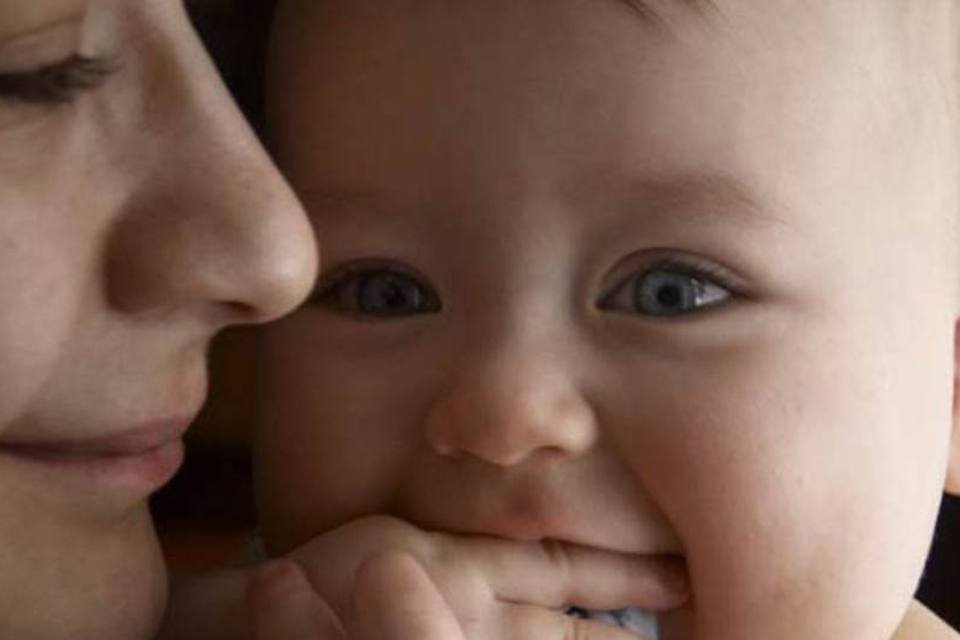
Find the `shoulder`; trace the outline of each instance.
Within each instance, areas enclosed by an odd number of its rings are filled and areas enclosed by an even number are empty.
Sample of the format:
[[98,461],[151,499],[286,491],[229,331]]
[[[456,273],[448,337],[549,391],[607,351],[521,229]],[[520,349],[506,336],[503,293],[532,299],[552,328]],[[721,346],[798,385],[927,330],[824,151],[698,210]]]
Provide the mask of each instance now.
[[910,606],[902,623],[897,632],[891,640],[960,640],[960,634],[949,626],[918,602],[914,601]]

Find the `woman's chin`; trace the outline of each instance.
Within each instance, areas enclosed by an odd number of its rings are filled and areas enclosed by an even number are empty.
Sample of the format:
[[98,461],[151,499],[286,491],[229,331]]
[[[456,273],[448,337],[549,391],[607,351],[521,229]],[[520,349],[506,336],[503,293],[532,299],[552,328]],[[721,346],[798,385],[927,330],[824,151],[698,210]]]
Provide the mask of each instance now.
[[0,616],[3,638],[30,640],[61,640],[65,638],[107,640],[147,639],[155,637],[161,621],[167,598],[167,572],[146,507],[106,526],[101,521],[90,527],[71,519],[60,523],[58,527],[43,527],[24,521],[25,536],[3,536],[8,554],[0,550],[4,568],[4,578],[0,583]]

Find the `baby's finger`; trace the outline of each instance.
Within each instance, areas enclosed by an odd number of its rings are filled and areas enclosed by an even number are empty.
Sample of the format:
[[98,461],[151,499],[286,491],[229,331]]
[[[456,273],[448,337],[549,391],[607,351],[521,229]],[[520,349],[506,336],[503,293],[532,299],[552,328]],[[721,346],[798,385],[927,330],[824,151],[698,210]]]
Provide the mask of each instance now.
[[496,637],[501,640],[528,640],[532,638],[539,640],[652,640],[632,631],[601,622],[577,617],[535,606],[517,605],[505,605],[502,620],[503,627]]
[[575,605],[590,609],[607,610],[635,607],[651,610],[663,610],[681,606],[689,598],[689,585],[684,561],[672,556],[624,554],[571,544],[552,541],[525,544],[507,543],[487,539],[466,542],[481,572],[499,600],[552,608]]
[[342,626],[332,610],[313,589],[300,566],[291,560],[280,559],[267,562],[256,570],[247,591],[247,603],[254,640],[345,640],[345,634]]
[[390,552],[381,554],[364,563],[357,573],[350,630],[352,640],[466,640],[453,613],[424,570],[411,555],[399,552]]

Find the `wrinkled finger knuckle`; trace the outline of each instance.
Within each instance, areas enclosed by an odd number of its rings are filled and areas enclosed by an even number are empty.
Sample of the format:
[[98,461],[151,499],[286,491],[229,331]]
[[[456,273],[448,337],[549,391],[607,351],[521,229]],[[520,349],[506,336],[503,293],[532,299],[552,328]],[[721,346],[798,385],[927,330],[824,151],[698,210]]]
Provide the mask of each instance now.
[[443,534],[434,532],[428,532],[423,536],[419,550],[423,558],[437,564],[441,564],[454,561],[457,556],[456,545],[449,537]]
[[280,558],[271,560],[256,568],[246,588],[246,598],[249,604],[260,606],[272,606],[276,601],[284,599],[292,592],[300,588],[302,570],[298,564],[292,560]]
[[374,534],[383,539],[394,541],[398,543],[403,543],[416,537],[418,531],[414,526],[395,517],[381,514],[363,516],[350,525],[361,531],[368,532]]
[[560,542],[552,540],[544,540],[541,544],[548,561],[554,568],[558,579],[554,584],[564,583],[565,585],[573,573],[573,559],[569,548],[564,544]]
[[512,607],[506,607],[502,612],[497,625],[499,632],[498,637],[504,640],[528,640],[532,638],[547,638],[542,624],[538,625],[534,617],[529,614],[524,608]]
[[567,631],[565,636],[565,640],[589,640],[589,625],[582,619],[568,616]]
[[512,640],[578,640],[584,637],[576,619],[535,607],[521,606],[512,606],[507,608],[502,619],[505,624],[505,631],[496,637]]
[[363,586],[385,582],[390,583],[405,582],[413,572],[419,570],[416,558],[405,550],[388,548],[376,552],[359,564],[355,576],[355,581],[358,586]]

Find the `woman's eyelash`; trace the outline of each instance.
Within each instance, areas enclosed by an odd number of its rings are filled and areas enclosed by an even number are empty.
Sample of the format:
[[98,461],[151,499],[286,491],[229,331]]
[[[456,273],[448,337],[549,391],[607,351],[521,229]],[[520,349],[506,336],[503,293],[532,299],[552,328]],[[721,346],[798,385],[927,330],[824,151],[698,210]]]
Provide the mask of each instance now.
[[41,104],[66,104],[81,93],[92,90],[101,85],[104,80],[118,69],[116,62],[110,59],[101,57],[90,57],[74,54],[66,59],[30,70],[4,73],[0,73],[0,99],[22,103]]

